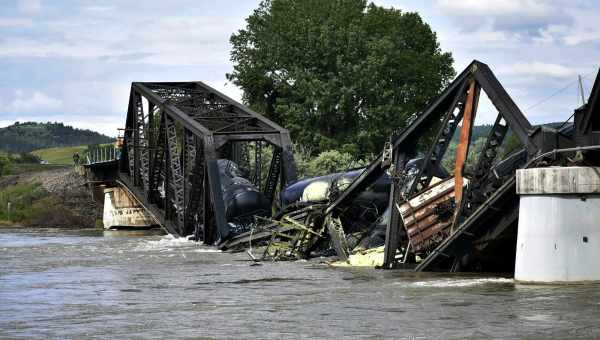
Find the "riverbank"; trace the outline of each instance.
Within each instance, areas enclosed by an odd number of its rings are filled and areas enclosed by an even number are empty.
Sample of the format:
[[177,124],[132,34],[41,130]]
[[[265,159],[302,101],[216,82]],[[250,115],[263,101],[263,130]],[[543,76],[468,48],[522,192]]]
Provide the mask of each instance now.
[[7,176],[0,178],[0,226],[10,226],[19,225],[26,227],[92,228],[101,227],[102,211],[102,206],[94,201],[89,190],[86,186],[85,179],[75,173],[72,167],[52,167],[46,170],[30,172]]

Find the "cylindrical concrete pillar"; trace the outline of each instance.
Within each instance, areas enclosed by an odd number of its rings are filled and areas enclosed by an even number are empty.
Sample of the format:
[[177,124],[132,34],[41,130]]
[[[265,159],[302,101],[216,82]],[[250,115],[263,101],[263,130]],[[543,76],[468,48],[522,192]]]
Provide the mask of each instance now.
[[571,282],[600,280],[600,184],[600,168],[592,167],[550,167],[517,170],[517,192],[520,196],[520,201],[515,271],[515,279],[519,281],[534,282]]

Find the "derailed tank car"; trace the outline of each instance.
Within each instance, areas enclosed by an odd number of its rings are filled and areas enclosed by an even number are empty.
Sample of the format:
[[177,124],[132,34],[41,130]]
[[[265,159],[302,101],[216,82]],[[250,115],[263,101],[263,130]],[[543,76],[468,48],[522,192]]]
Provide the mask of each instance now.
[[271,203],[261,191],[251,181],[244,177],[237,164],[230,160],[224,159],[218,159],[218,165],[226,218],[230,229],[230,233],[233,235],[249,230],[250,225],[254,222],[256,216],[268,218],[271,217]]

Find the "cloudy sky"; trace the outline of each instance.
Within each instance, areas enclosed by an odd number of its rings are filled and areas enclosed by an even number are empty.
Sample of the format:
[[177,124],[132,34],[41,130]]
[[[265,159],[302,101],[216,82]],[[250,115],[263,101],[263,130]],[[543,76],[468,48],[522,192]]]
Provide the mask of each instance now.
[[[19,121],[62,121],[77,127],[93,129],[113,136],[124,123],[129,88],[131,81],[174,81],[201,80],[237,99],[241,97],[239,89],[226,82],[225,74],[233,69],[229,59],[229,35],[244,26],[244,20],[258,4],[259,0],[223,0],[217,1],[189,0],[167,1],[3,0],[0,12],[0,127]],[[535,123],[565,120],[580,102],[577,85],[577,75],[583,75],[585,91],[589,92],[600,62],[600,25],[595,24],[600,16],[600,5],[592,0],[460,0],[375,0],[376,4],[420,13],[437,33],[443,49],[453,53],[457,72],[461,71],[473,58],[488,63],[529,119]],[[492,114],[481,113],[482,122],[492,119]]]

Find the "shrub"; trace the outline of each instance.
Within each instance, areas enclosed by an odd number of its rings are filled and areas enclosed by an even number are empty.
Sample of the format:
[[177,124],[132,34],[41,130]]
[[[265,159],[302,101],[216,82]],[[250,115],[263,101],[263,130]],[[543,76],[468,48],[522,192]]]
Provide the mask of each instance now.
[[[59,198],[48,192],[38,183],[20,183],[0,189],[0,220],[19,223],[25,226],[32,227],[85,227],[94,226],[94,219],[89,216],[80,216],[64,205]],[[8,202],[11,202],[11,210],[9,215],[7,209]]]
[[296,165],[298,174],[298,178],[303,178],[309,176],[310,171],[309,169],[311,160],[312,160],[310,149],[301,145],[295,144],[294,147],[294,158]]
[[[33,203],[47,196],[48,192],[38,183],[19,183],[0,190],[0,219],[20,221],[28,217],[31,212],[31,208]],[[9,217],[8,208],[8,202],[11,202],[11,211]]]
[[307,167],[307,176],[310,177],[320,176],[336,172],[345,171],[351,169],[365,166],[367,163],[366,161],[357,159],[353,156],[351,154],[334,150],[330,150],[322,152],[315,158],[309,161]]

